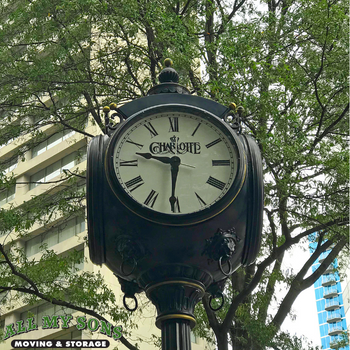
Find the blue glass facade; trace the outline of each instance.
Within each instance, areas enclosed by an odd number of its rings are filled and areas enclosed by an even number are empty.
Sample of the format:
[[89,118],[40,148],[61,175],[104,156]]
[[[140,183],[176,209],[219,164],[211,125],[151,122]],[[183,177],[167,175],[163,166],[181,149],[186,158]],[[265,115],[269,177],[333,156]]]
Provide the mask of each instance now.
[[[339,276],[336,271],[337,265],[337,260],[335,260],[327,269],[324,274],[314,283],[315,294],[319,325],[322,347],[322,349],[327,350],[335,349],[340,350],[350,350],[349,346],[341,347],[337,346],[338,342],[343,339],[342,334],[347,328],[343,303],[342,292]],[[313,272],[317,269],[330,252],[330,250],[328,250],[319,257],[314,263],[312,267]],[[313,253],[315,247],[314,243],[310,243],[310,252]]]

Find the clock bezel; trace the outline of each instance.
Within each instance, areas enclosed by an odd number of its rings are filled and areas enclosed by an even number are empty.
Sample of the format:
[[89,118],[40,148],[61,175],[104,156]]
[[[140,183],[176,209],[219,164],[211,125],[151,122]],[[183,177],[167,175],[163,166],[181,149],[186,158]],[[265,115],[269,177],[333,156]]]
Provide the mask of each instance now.
[[[227,208],[235,199],[239,193],[244,183],[246,175],[247,167],[246,157],[243,145],[234,131],[222,120],[215,115],[207,111],[197,107],[189,105],[177,104],[166,104],[164,105],[159,105],[142,110],[131,116],[118,127],[112,136],[108,145],[105,155],[105,168],[108,182],[114,194],[123,205],[135,214],[151,222],[173,226],[193,225],[208,220],[217,215]],[[127,194],[117,178],[114,168],[114,152],[115,146],[119,140],[130,127],[141,120],[155,114],[164,113],[188,113],[202,118],[213,124],[224,133],[238,154],[236,176],[228,191],[224,194],[222,198],[211,206],[192,213],[182,214],[174,214],[162,213],[148,208],[142,205]]]

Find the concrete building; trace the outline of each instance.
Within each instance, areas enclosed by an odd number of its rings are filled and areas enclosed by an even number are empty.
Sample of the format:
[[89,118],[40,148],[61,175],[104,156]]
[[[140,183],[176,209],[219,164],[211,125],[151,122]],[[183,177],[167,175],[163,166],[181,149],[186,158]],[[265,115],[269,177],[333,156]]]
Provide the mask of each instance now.
[[[65,170],[74,171],[86,169],[86,148],[89,141],[87,137],[73,131],[58,132],[56,126],[46,126],[41,129],[46,135],[51,136],[47,140],[26,153],[24,161],[12,162],[4,172],[13,175],[16,180],[16,185],[0,193],[0,207],[4,209],[14,206],[19,206],[33,197],[46,192],[59,190],[59,186],[54,182],[65,176]],[[5,234],[0,237],[0,243],[6,245],[13,239],[17,247],[23,248],[27,256],[31,259],[39,259],[41,255],[40,246],[45,243],[49,249],[53,249],[58,254],[63,254],[72,249],[79,251],[87,259],[75,269],[103,273],[106,281],[115,292],[122,308],[122,293],[116,277],[105,267],[99,267],[91,263],[88,258],[89,254],[85,239],[87,235],[87,225],[84,213],[71,217],[55,217],[49,227],[43,227],[36,225],[30,229],[30,235],[21,238]],[[43,315],[71,314],[75,317],[79,314],[71,310],[63,309],[50,303],[41,301],[34,305],[29,305],[17,301],[8,303],[7,307],[2,307],[0,311],[0,327],[6,329],[7,325],[34,316],[35,320],[41,320]],[[112,343],[110,348],[127,349],[120,342],[104,336],[98,332],[79,331],[75,326],[67,329],[42,329],[40,321],[38,330],[13,336],[0,345],[1,350],[12,350],[11,341],[25,339],[66,339],[107,339]],[[155,308],[148,302],[141,317],[137,322],[139,327],[135,330],[131,330],[132,336],[128,338],[131,343],[139,343],[142,350],[148,350],[156,348],[151,343],[152,335],[160,336],[160,330],[154,325],[156,313]],[[0,147],[0,161],[7,158],[27,140],[25,136]],[[207,348],[205,341],[192,335],[192,350],[203,350]],[[101,132],[98,128],[89,122],[86,127],[87,133],[95,135]],[[8,297],[8,293],[4,292],[0,297],[4,298]],[[149,342],[139,342],[138,338],[144,339]],[[84,181],[80,186],[85,186]]]

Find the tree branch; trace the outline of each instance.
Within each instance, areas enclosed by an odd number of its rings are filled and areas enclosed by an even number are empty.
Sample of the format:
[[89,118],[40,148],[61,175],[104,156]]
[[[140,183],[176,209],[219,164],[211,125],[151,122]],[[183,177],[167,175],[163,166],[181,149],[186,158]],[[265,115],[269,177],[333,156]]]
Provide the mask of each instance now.
[[216,35],[216,39],[217,38],[225,31],[226,25],[230,22],[233,17],[237,12],[243,5],[246,1],[247,0],[242,0],[239,2],[236,0],[235,0],[233,8],[231,12],[227,17],[226,19],[223,18],[221,25]]
[[256,272],[250,283],[244,288],[244,290],[237,295],[232,302],[222,325],[222,330],[227,332],[228,331],[234,317],[236,311],[238,307],[242,302],[246,296],[250,294],[257,286],[261,279],[266,268],[282,254],[293,245],[299,242],[303,238],[315,232],[317,232],[323,229],[328,229],[335,225],[344,220],[345,219],[336,219],[324,224],[314,227],[310,229],[306,230],[297,236],[290,239],[280,246],[273,250],[269,256],[263,261],[259,264]]
[[82,92],[87,102],[89,107],[89,111],[90,111],[94,119],[99,126],[102,132],[104,129],[102,121],[99,114],[96,111],[93,105],[92,99],[91,98],[88,92],[84,91]]
[[209,303],[209,298],[207,294],[206,293],[202,299],[202,303],[206,312],[208,319],[210,327],[213,329],[214,333],[218,332],[219,330],[219,323],[214,311],[210,308]]
[[0,251],[9,267],[14,275],[19,277],[29,284],[33,289],[32,288],[33,293],[39,293],[39,291],[35,283],[25,275],[18,271],[17,270],[10,260],[2,244],[0,244]]
[[270,306],[271,302],[273,296],[275,291],[275,287],[278,280],[277,276],[281,271],[281,266],[284,256],[284,252],[276,259],[272,272],[269,277],[265,292],[265,297],[266,299],[262,305],[259,309],[259,312],[258,317],[260,321],[264,324],[265,324],[267,318],[268,312],[268,307]]
[[326,269],[337,256],[341,249],[345,246],[346,240],[343,238],[338,241],[338,242],[327,257],[320,266],[312,275],[305,279],[303,278],[309,269],[319,256],[329,248],[334,242],[330,240],[318,247],[302,268],[294,279],[287,294],[280,305],[278,311],[272,321],[272,323],[276,328],[276,332],[279,330],[282,323],[290,311],[291,307],[295,300],[302,291],[314,284],[319,277],[324,273]]
[[332,129],[335,126],[346,116],[349,110],[349,102],[343,111],[338,118],[331,123],[322,133],[320,136],[316,136],[313,144],[310,149],[309,154],[312,153],[316,146]]

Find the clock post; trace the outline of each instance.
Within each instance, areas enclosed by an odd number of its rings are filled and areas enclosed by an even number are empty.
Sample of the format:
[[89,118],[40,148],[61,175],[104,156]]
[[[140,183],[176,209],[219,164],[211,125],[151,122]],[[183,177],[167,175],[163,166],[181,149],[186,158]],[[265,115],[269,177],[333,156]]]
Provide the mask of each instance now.
[[[88,228],[90,258],[94,264],[104,264],[113,271],[121,284],[124,306],[131,312],[137,308],[136,294],[144,291],[157,309],[156,326],[161,329],[163,350],[191,350],[190,332],[196,323],[194,312],[195,306],[205,294],[221,299],[220,308],[224,302],[223,293],[226,279],[240,266],[246,266],[254,262],[260,246],[262,226],[263,196],[262,162],[259,149],[254,139],[242,133],[239,121],[243,109],[235,109],[234,103],[228,108],[214,101],[191,95],[188,89],[178,84],[179,77],[167,58],[165,62],[166,67],[159,75],[160,84],[151,88],[147,96],[128,103],[118,108],[113,104],[105,109],[106,134],[94,137],[88,146],[87,191]],[[119,118],[119,124],[109,123],[115,117]],[[129,298],[135,303],[130,307]]]

